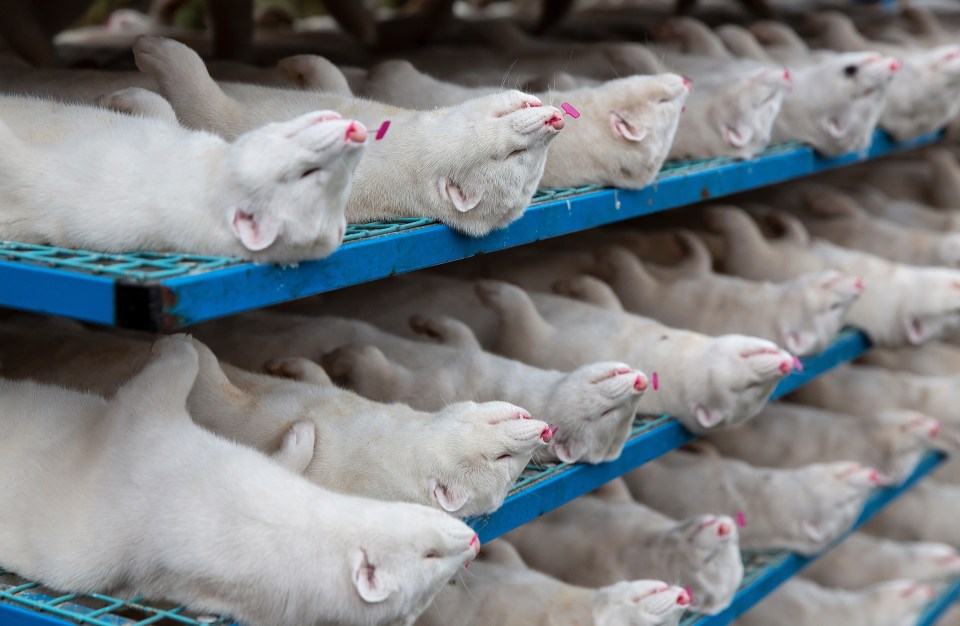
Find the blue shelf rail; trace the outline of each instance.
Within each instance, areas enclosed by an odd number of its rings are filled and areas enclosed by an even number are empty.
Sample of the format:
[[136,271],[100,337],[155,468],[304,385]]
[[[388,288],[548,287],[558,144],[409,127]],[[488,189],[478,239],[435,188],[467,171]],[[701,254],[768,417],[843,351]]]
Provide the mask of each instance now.
[[[696,437],[671,416],[644,417],[635,421],[633,431],[620,457],[613,461],[595,465],[558,463],[542,468],[532,469],[521,478],[500,509],[493,513],[470,521],[483,542],[489,541],[542,515],[652,460],[693,440]],[[821,353],[802,360],[804,371],[792,373],[781,381],[772,395],[773,399],[779,398],[842,363],[855,359],[868,349],[869,341],[863,333],[853,330],[844,330],[833,344]]]
[[917,626],[934,626],[947,610],[960,599],[960,577],[948,584],[928,605],[918,621]]
[[[867,501],[861,514],[851,529],[824,551],[811,557],[805,557],[785,551],[758,555],[750,555],[744,562],[751,569],[745,572],[744,581],[730,606],[719,614],[710,616],[692,614],[681,622],[681,626],[726,626],[747,611],[792,576],[837,545],[851,533],[871,519],[882,509],[928,475],[944,461],[945,457],[941,453],[930,452],[920,462],[911,475],[898,486],[877,489]],[[943,594],[926,609],[933,621],[949,604],[944,605],[936,615],[931,614],[938,600],[947,601]]]
[[469,238],[431,220],[414,219],[350,226],[344,245],[329,258],[289,267],[246,263],[235,259],[152,253],[113,255],[13,243],[0,243],[0,306],[64,316],[95,323],[147,330],[170,331],[190,324],[461,259],[745,191],[932,143],[943,135],[935,133],[897,144],[879,130],[867,152],[826,159],[817,155],[810,147],[796,144],[775,147],[749,161],[722,159],[667,164],[654,184],[639,190],[591,187],[563,190],[542,190],[524,215],[509,227],[480,238]]

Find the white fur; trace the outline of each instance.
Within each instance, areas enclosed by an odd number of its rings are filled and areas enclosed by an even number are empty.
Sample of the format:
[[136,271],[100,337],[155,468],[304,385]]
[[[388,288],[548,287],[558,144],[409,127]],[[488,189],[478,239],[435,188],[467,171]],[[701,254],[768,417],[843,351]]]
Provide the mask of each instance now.
[[893,579],[906,578],[929,584],[947,583],[960,574],[960,551],[948,545],[935,542],[901,542],[872,536],[858,531],[803,569],[802,575],[822,585],[850,589],[861,589]]
[[[227,442],[192,424],[185,408],[186,398],[198,373],[198,354],[188,340],[170,337],[155,345],[156,357],[109,401],[99,396],[32,383],[2,381],[4,436],[0,443],[3,472],[18,479],[5,481],[0,491],[8,504],[0,530],[0,550],[4,567],[63,591],[135,594],[185,604],[196,610],[229,614],[247,624],[301,626],[305,624],[410,625],[445,581],[475,554],[476,535],[470,528],[442,513],[418,505],[375,502],[322,490],[248,449]],[[50,508],[70,507],[70,515],[60,515]],[[269,587],[253,581],[271,580]]]
[[870,533],[901,541],[931,541],[945,543],[955,548],[960,548],[960,528],[956,523],[960,509],[960,485],[946,484],[926,479],[887,506],[866,525],[865,529]]
[[[554,103],[570,102],[582,116],[577,119],[568,118],[564,130],[550,146],[541,185],[548,187],[573,187],[588,184],[612,185],[630,188],[642,188],[654,179],[667,156],[681,118],[681,111],[689,91],[679,74],[662,74],[651,76],[632,76],[606,82],[596,86],[570,90],[554,90],[536,94],[542,101]],[[408,61],[389,61],[373,68],[360,95],[399,106],[428,110],[436,106],[456,105],[473,98],[499,92],[497,87],[466,87],[440,81],[420,72]]]
[[852,460],[878,469],[886,484],[899,484],[911,474],[922,456],[933,446],[941,424],[933,418],[911,411],[892,409],[880,410],[862,419],[841,413],[815,409],[791,403],[773,403],[764,408],[758,418],[735,429],[712,434],[709,441],[723,454],[743,460],[757,466],[776,467],[798,467],[812,463],[842,460]]
[[600,462],[618,458],[631,429],[637,404],[648,383],[645,375],[620,362],[594,362],[567,373],[541,369],[483,351],[468,327],[449,318],[430,319],[417,316],[410,319],[410,327],[427,341],[413,341],[386,333],[364,322],[328,317],[308,317],[262,312],[221,320],[194,330],[227,360],[255,371],[268,359],[273,359],[269,370],[303,378],[320,362],[336,383],[379,402],[403,402],[419,410],[440,411],[456,400],[504,400],[522,406],[538,419],[558,427],[548,446],[534,451],[537,461]]
[[728,606],[742,580],[743,572],[736,523],[728,516],[702,515],[676,521],[635,502],[614,502],[595,497],[581,497],[511,532],[507,537],[531,566],[566,582],[593,588],[643,576],[673,581],[689,590],[692,598],[690,610],[714,615]]
[[[460,402],[428,414],[403,405],[373,402],[323,381],[299,382],[245,371],[219,362],[205,345],[195,342],[200,355],[200,373],[187,401],[192,417],[197,423],[227,438],[268,453],[280,449],[283,457],[301,465],[302,473],[313,482],[338,491],[379,499],[417,502],[466,517],[491,512],[498,508],[542,441],[547,424],[530,418],[522,408],[503,402]],[[27,376],[80,387],[94,387],[109,393],[124,381],[143,356],[146,345],[97,333],[42,329],[30,336],[22,326],[6,330],[1,369],[7,376]],[[49,364],[50,351],[57,353],[56,367]],[[284,444],[296,444],[301,449],[284,450]]]
[[860,513],[865,500],[879,481],[876,470],[851,462],[819,463],[793,469],[756,468],[743,462],[711,455],[699,455],[675,451],[624,476],[631,493],[640,502],[674,518],[721,512],[733,516],[738,512],[744,513],[746,525],[739,530],[741,547],[756,550],[786,549],[805,554],[814,554],[828,546],[850,527]]
[[[549,294],[527,293],[518,287],[495,281],[481,281],[475,285],[426,274],[400,276],[380,285],[376,291],[368,289],[342,292],[299,305],[299,309],[351,315],[371,321],[395,333],[411,335],[406,322],[411,314],[450,315],[469,325],[483,347],[542,368],[567,370],[600,360],[619,360],[650,373],[658,371],[659,391],[647,391],[637,407],[642,413],[671,413],[689,428],[699,432],[722,425],[744,421],[760,410],[779,380],[792,370],[792,357],[768,341],[734,334],[715,338],[685,331],[675,330],[648,319]],[[589,288],[604,287],[594,280]],[[389,310],[383,309],[382,302],[391,302]],[[606,297],[616,300],[607,287]]]
[[323,106],[354,116],[373,130],[388,119],[392,124],[382,141],[373,141],[359,164],[347,206],[347,218],[352,222],[418,216],[435,218],[474,237],[505,226],[522,215],[543,173],[547,146],[563,125],[560,111],[516,90],[472,100],[458,106],[423,113],[343,96],[232,83],[216,84],[209,76],[200,58],[190,49],[174,41],[156,37],[140,37],[133,48],[139,68],[157,79],[163,95],[170,101],[182,124],[209,130],[230,138],[260,125]]
[[845,321],[865,331],[875,344],[890,347],[922,343],[938,337],[960,324],[960,271],[944,268],[921,268],[896,263],[866,253],[848,250],[821,240],[810,240],[808,233],[794,218],[780,214],[770,216],[786,231],[783,236],[771,239],[765,237],[755,222],[743,211],[733,208],[715,209],[711,215],[714,224],[722,233],[724,240],[722,267],[731,273],[756,280],[786,280],[804,273],[832,268],[861,278],[866,290],[849,311]]
[[240,257],[261,261],[291,262],[326,256],[339,245],[345,228],[344,209],[353,171],[362,153],[363,144],[343,139],[345,130],[351,122],[329,112],[317,111],[255,129],[230,143],[208,133],[185,130],[162,120],[140,119],[99,109],[44,100],[8,96],[0,98],[0,200],[3,206],[0,235],[3,239],[114,252],[165,250]]
[[955,118],[960,109],[960,46],[950,45],[929,49],[907,48],[868,42],[861,37],[848,17],[836,12],[825,12],[817,15],[816,23],[820,26],[820,35],[826,45],[837,50],[849,51],[870,49],[895,55],[902,60],[902,66],[888,88],[886,103],[879,125],[896,139],[902,141],[918,135],[940,129]]
[[792,397],[800,402],[858,416],[872,416],[890,408],[903,408],[934,417],[942,423],[944,432],[939,444],[953,451],[960,443],[960,376],[953,374],[934,376],[925,376],[865,366],[843,366],[813,380],[810,384],[797,390]]
[[529,626],[535,624],[557,626],[677,626],[686,605],[678,600],[687,596],[682,588],[653,580],[639,580],[617,583],[597,590],[569,585],[527,567],[511,545],[500,539],[484,546],[481,556],[468,571],[450,581],[431,606],[417,622],[417,626],[493,626]]
[[753,608],[733,623],[738,626],[913,626],[919,618],[927,602],[934,597],[935,591],[930,587],[909,579],[903,579],[884,582],[860,591],[848,591],[822,587],[811,581],[796,578],[788,581]]
[[873,349],[863,355],[859,361],[865,364],[878,366],[891,370],[898,370],[915,374],[931,376],[940,376],[946,373],[960,372],[960,347],[942,342],[931,342],[921,346],[900,348],[895,350],[889,349]]

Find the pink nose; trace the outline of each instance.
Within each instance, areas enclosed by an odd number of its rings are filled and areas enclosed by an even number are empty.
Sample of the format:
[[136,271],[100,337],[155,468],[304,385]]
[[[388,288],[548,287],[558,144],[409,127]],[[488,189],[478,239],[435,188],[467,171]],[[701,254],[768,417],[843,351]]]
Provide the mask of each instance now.
[[929,433],[929,437],[937,437],[941,431],[941,424],[939,421],[935,421],[931,427]]
[[863,292],[865,288],[865,287],[862,280],[858,278],[854,283],[854,287],[857,292]]
[[684,86],[689,88],[692,84],[693,80],[687,76],[683,75],[682,77]]
[[551,425],[547,425],[543,430],[540,436],[541,440],[545,443],[549,443],[553,438],[557,431],[558,427]]
[[793,367],[793,363],[792,359],[788,359],[781,362],[779,368],[782,374],[788,374],[792,371]]
[[634,389],[638,391],[643,391],[647,389],[648,385],[648,381],[646,377],[642,374],[638,374],[634,383]]
[[345,134],[345,140],[363,144],[367,137],[367,131],[364,125],[357,122],[351,122],[348,127]]
[[545,124],[552,126],[556,130],[561,130],[564,126],[564,122],[561,116],[555,113]]
[[687,606],[691,604],[692,598],[690,592],[685,589],[680,591],[677,597],[677,604],[681,606]]
[[889,68],[891,72],[895,72],[899,70],[902,66],[902,62],[898,59],[895,59],[890,62]]
[[730,524],[726,522],[721,522],[718,526],[717,530],[718,536],[722,537],[726,537],[732,532],[732,528]]
[[783,77],[788,83],[791,82],[792,78],[789,69],[784,69]]
[[877,485],[881,484],[882,480],[880,473],[876,470],[871,470],[869,474],[869,480],[872,484]]

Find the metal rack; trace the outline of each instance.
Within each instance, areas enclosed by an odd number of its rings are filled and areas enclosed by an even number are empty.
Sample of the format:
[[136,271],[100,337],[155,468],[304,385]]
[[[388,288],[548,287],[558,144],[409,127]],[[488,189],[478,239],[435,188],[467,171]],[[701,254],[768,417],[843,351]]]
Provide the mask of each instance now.
[[722,159],[667,164],[655,183],[641,190],[628,190],[593,187],[541,191],[523,216],[507,228],[480,238],[469,238],[431,220],[411,219],[350,226],[343,246],[327,259],[305,262],[296,267],[251,264],[234,259],[175,254],[146,253],[118,255],[0,242],[0,306],[64,316],[90,322],[136,329],[170,331],[186,325],[390,276],[649,214],[797,178],[937,141],[941,134],[926,135],[904,143],[895,143],[878,130],[868,152],[824,159],[807,146],[792,144],[776,147],[749,161]]
[[[0,305],[113,326],[168,331],[194,323],[452,261],[777,183],[934,142],[940,133],[897,144],[878,131],[868,152],[825,160],[803,145],[777,146],[751,161],[725,159],[667,164],[654,184],[639,191],[593,187],[540,191],[525,215],[510,227],[478,239],[467,238],[431,220],[411,219],[350,226],[341,249],[328,259],[303,263],[291,268],[246,263],[235,259],[152,253],[115,255],[0,242]],[[694,436],[668,415],[638,419],[621,458],[601,465],[555,465],[527,470],[498,512],[470,521],[486,542],[692,440]],[[181,607],[157,606],[140,598],[120,599],[104,595],[60,594],[0,569],[0,625],[9,626],[84,624],[91,626],[195,626],[230,623],[229,619],[191,614]],[[683,625],[718,626],[729,623],[810,561],[788,553],[749,555],[747,577],[731,608],[714,617],[689,615]],[[861,354],[870,345],[863,334],[848,329],[824,353],[803,359],[804,370],[784,378],[773,395],[778,398],[826,371]],[[934,468],[941,458],[930,454],[907,482],[895,488],[878,490],[866,506],[857,526]],[[928,626],[960,593],[960,581],[931,603],[921,626]]]

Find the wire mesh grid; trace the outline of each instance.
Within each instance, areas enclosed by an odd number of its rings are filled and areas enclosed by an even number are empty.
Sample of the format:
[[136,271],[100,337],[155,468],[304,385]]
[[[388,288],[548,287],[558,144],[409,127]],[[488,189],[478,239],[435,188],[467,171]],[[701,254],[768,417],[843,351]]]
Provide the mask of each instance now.
[[[241,259],[226,257],[214,257],[174,253],[143,252],[124,254],[112,254],[21,243],[0,241],[0,261],[27,263],[58,269],[132,281],[153,281],[188,275],[194,275],[244,263]],[[393,220],[348,225],[344,238],[344,245],[380,236],[389,235],[437,224],[436,220],[425,218],[400,218]],[[734,162],[733,158],[717,158],[665,163],[657,179],[685,174]],[[571,188],[545,188],[537,190],[530,204],[537,204],[589,193],[601,189],[598,184]],[[764,156],[794,149],[800,144],[791,143],[770,148],[759,156]]]
[[74,623],[92,626],[219,626],[233,623],[228,618],[199,615],[173,605],[164,606],[158,603],[148,604],[138,597],[122,599],[100,594],[62,594],[0,568],[0,602],[58,617]]

